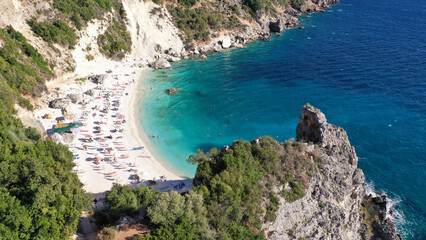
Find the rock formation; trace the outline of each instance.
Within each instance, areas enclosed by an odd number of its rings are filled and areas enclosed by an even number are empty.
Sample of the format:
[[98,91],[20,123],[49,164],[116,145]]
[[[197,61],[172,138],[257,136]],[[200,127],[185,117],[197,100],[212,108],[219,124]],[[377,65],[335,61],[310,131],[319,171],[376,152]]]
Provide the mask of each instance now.
[[[386,217],[386,201],[377,200],[366,195],[363,183],[365,178],[361,169],[357,168],[358,159],[354,148],[350,144],[345,130],[332,124],[327,123],[325,116],[321,111],[307,104],[303,107],[296,132],[297,141],[301,144],[305,144],[310,153],[320,157],[321,163],[317,165],[317,170],[309,180],[309,186],[304,197],[291,203],[281,198],[276,221],[265,225],[266,232],[269,239],[355,239],[401,239],[395,231],[392,221]],[[376,215],[374,223],[366,221],[366,209],[369,202],[381,202],[380,211],[368,214]]]
[[62,109],[68,107],[71,102],[72,101],[68,98],[61,98],[53,100],[49,103],[49,107],[57,109]]
[[163,58],[158,59],[157,62],[156,60],[154,64],[155,68],[161,69],[170,68],[171,66],[169,62],[165,59]]
[[179,88],[169,88],[171,89],[167,89],[166,92],[168,95],[172,95],[176,94],[181,90],[183,89]]

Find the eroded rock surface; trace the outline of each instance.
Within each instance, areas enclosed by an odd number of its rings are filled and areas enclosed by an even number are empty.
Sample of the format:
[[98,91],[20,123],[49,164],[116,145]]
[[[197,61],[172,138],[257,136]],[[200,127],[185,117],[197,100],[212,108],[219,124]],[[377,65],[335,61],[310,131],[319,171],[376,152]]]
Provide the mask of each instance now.
[[364,184],[365,177],[361,169],[357,168],[358,158],[354,148],[350,144],[345,130],[332,124],[327,123],[325,116],[321,111],[307,104],[303,106],[296,133],[298,144],[305,144],[309,152],[321,159],[313,175],[309,180],[309,186],[304,197],[293,202],[289,202],[281,197],[280,204],[275,222],[265,224],[266,233],[269,239],[352,239],[400,239],[394,228],[392,221],[386,217],[386,203],[381,205],[381,211],[369,214],[382,215],[376,217],[377,221],[369,223],[365,221],[366,216],[365,211],[366,205],[365,200],[372,197],[366,195]]

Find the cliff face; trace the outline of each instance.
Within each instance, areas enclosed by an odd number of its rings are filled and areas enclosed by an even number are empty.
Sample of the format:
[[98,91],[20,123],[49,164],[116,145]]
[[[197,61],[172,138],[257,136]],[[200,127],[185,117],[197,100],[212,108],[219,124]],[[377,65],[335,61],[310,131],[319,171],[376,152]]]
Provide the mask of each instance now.
[[[255,11],[249,9],[247,1],[233,0],[228,2],[199,0],[191,9],[203,8],[207,12],[215,12],[207,18],[225,22],[229,19],[234,19],[235,23],[226,26],[222,23],[207,27],[209,34],[208,38],[184,43],[186,38],[184,30],[179,29],[187,23],[178,17],[173,17],[169,11],[170,6],[178,6],[185,10],[189,8],[171,1],[165,1],[161,4],[157,4],[151,1],[129,0],[119,0],[125,12],[127,29],[130,35],[131,48],[126,53],[127,59],[138,60],[139,64],[146,66],[157,59],[162,58],[172,61],[176,61],[189,55],[214,51],[218,52],[229,48],[238,48],[251,41],[259,39],[268,40],[272,32],[278,33],[286,29],[296,26],[298,22],[297,15],[322,11],[330,5],[338,2],[338,0],[287,0],[280,4],[272,1],[269,9],[261,8]],[[70,20],[54,6],[55,1],[29,0],[12,0],[8,1],[0,1],[0,14],[5,17],[0,19],[0,29],[10,25],[25,36],[30,44],[34,46],[53,67],[57,77],[71,78],[74,71],[81,74],[85,66],[98,62],[106,61],[103,48],[98,46],[98,39],[108,30],[111,20],[116,14],[114,10],[106,11],[84,24],[82,28],[78,30]],[[33,18],[40,22],[52,22],[58,19],[64,20],[73,30],[76,36],[76,43],[72,48],[56,43],[48,43],[36,36],[27,22]],[[301,5],[296,7],[290,3],[297,3]],[[254,0],[258,5],[263,1]]]
[[[328,123],[323,112],[309,105],[305,105],[302,110],[296,133],[298,143],[308,143],[308,150],[319,155],[322,161],[317,170],[309,180],[309,186],[304,197],[292,203],[282,200],[277,215],[276,221],[266,226],[268,237],[272,239],[296,239],[300,238],[319,239],[397,239],[401,238],[395,232],[392,221],[386,218],[386,196],[374,197],[366,195],[363,183],[365,178],[361,169],[357,168],[358,158],[354,148],[350,144],[348,137],[344,129]],[[375,219],[370,221],[367,219]]]

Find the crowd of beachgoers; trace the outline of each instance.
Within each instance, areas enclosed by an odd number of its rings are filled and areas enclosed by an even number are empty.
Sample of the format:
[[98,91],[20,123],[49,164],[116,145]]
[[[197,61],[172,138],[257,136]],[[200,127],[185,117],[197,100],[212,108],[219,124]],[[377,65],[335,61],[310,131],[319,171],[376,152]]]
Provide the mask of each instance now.
[[[60,88],[62,93],[87,93],[90,89],[90,94],[82,94],[83,98],[79,101],[68,105],[60,109],[44,108],[35,110],[36,117],[47,130],[47,135],[56,141],[66,145],[73,152],[76,172],[84,185],[85,190],[95,195],[109,190],[114,183],[131,186],[150,185],[161,191],[167,191],[171,190],[184,191],[192,187],[191,180],[186,179],[167,169],[166,162],[160,162],[158,157],[150,151],[148,138],[141,128],[139,113],[139,101],[145,91],[149,91],[150,87],[143,86],[140,82],[143,70],[124,64],[103,72],[106,76],[102,84],[97,84],[90,81],[71,82]],[[82,126],[72,128],[64,133],[55,133],[55,126],[61,124],[82,122]]]

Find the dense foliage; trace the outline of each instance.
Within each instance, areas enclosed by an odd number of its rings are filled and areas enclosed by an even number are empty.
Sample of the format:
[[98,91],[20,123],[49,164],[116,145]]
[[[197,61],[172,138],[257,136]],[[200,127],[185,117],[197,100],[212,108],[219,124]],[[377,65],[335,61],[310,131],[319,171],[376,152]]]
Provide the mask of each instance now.
[[[115,184],[111,190],[107,192],[105,200],[110,207],[107,211],[97,212],[95,215],[98,227],[101,228],[115,223],[121,216],[128,215],[134,216],[138,215],[143,207],[146,207],[148,221],[147,223],[155,226],[155,230],[142,239],[191,239],[204,234],[207,230],[206,210],[203,204],[203,199],[201,195],[191,190],[183,196],[174,191],[161,193],[150,187],[141,186],[137,188],[131,188]],[[170,236],[182,236],[182,238],[170,238]]]
[[[57,43],[72,49],[76,43],[76,38],[75,29],[80,30],[92,19],[99,19],[103,18],[106,12],[111,12],[113,16],[110,21],[110,25],[107,29],[105,33],[99,36],[98,43],[101,51],[108,57],[121,59],[125,53],[129,51],[131,46],[131,38],[127,30],[126,21],[127,17],[122,4],[120,0],[54,0],[54,7],[61,13],[56,15],[53,21],[38,22],[35,18],[28,22],[34,33],[48,43]],[[89,56],[88,61],[94,58]],[[74,25],[75,30],[70,24]]]
[[[291,141],[281,144],[269,137],[262,137],[258,143],[254,142],[237,141],[226,151],[210,151],[207,155],[200,153],[189,158],[190,162],[199,163],[194,181],[196,185],[194,190],[203,195],[208,214],[209,224],[216,232],[219,239],[263,239],[264,235],[261,228],[263,221],[274,221],[279,202],[277,194],[281,195],[289,201],[293,201],[304,196],[304,190],[307,185],[308,176],[315,166],[309,161],[309,157],[297,142]],[[285,185],[290,184],[280,193],[273,191],[273,185]],[[265,202],[265,207],[261,207],[261,202]]]
[[32,106],[28,100],[20,96],[20,93],[31,95],[39,96],[45,88],[44,81],[54,75],[53,74],[48,64],[33,46],[29,45],[24,36],[20,33],[16,31],[10,26],[0,30],[0,42],[2,43],[2,47],[0,47],[0,86],[2,90],[0,94],[0,98],[2,99],[2,108],[11,111],[15,100],[22,106],[32,110]]
[[116,58],[120,59],[124,57],[124,53],[129,51],[131,47],[131,38],[130,34],[126,30],[126,26],[124,21],[120,21],[115,18],[113,18],[108,28],[104,34],[99,35],[98,40],[98,44],[100,48],[101,52],[102,52],[107,56],[112,58]]
[[120,59],[124,57],[125,53],[129,51],[131,47],[131,37],[127,30],[126,21],[127,17],[122,4],[120,0],[54,0],[54,6],[70,19],[78,30],[89,21],[93,19],[97,19],[102,18],[107,11],[113,11],[113,16],[110,21],[110,24],[105,33],[100,35],[98,38],[98,44],[101,50],[107,57]]
[[83,209],[89,205],[89,197],[82,189],[82,185],[78,179],[77,175],[71,172],[73,166],[73,156],[65,146],[56,144],[49,140],[44,140],[35,129],[24,127],[20,120],[13,117],[15,100],[31,108],[29,101],[21,97],[20,93],[31,94],[40,93],[44,86],[44,78],[52,75],[48,64],[43,58],[32,46],[27,43],[25,37],[10,26],[5,29],[0,29],[0,41],[3,45],[0,49],[0,86],[2,90],[0,94],[0,233],[1,239],[67,239],[75,232]]
[[185,33],[186,41],[189,42],[193,40],[209,40],[210,31],[211,29],[228,28],[233,28],[238,26],[241,24],[235,16],[229,17],[218,11],[210,7],[201,7],[193,9],[179,6],[174,6],[176,7],[169,6],[169,11],[173,17],[176,23],[176,26],[180,29]]
[[[189,157],[188,162],[198,165],[194,181],[195,189],[183,195],[173,192],[160,193],[148,187],[131,188],[115,185],[111,191],[107,193],[106,199],[110,206],[110,215],[118,214],[117,218],[125,214],[139,214],[139,209],[146,206],[146,215],[149,219],[148,224],[154,227],[153,231],[137,239],[264,239],[264,234],[261,227],[264,222],[275,220],[280,197],[292,202],[304,196],[309,177],[321,160],[313,152],[307,153],[304,145],[290,140],[282,144],[269,137],[263,137],[257,142],[236,141],[227,151],[219,151],[213,148],[207,153],[200,152]],[[279,185],[283,186],[281,193],[277,190]],[[314,162],[310,160],[311,156]]]
[[68,24],[61,20],[55,20],[52,24],[47,22],[37,22],[34,18],[28,22],[32,29],[35,34],[39,36],[45,41],[49,43],[59,43],[65,46],[69,46],[70,49],[74,48],[76,37],[73,29],[68,26]]

